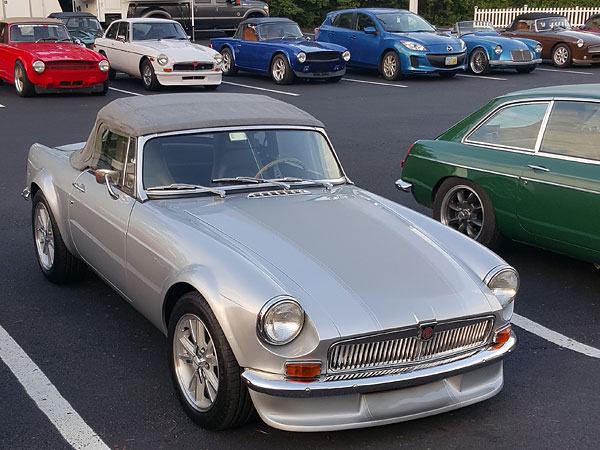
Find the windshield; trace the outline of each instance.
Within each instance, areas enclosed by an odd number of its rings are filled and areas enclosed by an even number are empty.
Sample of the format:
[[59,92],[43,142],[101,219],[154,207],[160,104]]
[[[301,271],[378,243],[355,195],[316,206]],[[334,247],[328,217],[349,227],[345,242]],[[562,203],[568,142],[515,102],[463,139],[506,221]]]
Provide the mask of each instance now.
[[407,12],[399,12],[393,13],[377,14],[376,16],[386,32],[433,32],[435,30],[429,23],[419,16],[415,14]]
[[299,27],[296,23],[282,22],[284,23],[272,23],[262,24],[259,28],[259,35],[261,40],[279,39],[290,38],[302,38],[303,35]]
[[60,20],[66,21],[67,28],[71,34],[75,34],[79,33],[84,32],[90,33],[98,37],[102,36],[102,29],[100,24],[96,18],[86,17],[73,17],[75,18],[62,19]]
[[462,21],[456,23],[456,29],[459,35],[472,34],[478,32],[496,32],[491,22],[481,21]]
[[572,29],[567,19],[563,17],[548,17],[550,18],[539,19],[535,21],[535,26],[538,31],[545,31],[560,30],[564,29],[568,30]]
[[[328,180],[339,179],[343,174],[326,139],[321,133],[312,130],[266,129],[264,130],[244,130],[164,136],[151,139],[144,145],[143,154],[142,173],[143,185],[145,189],[174,185],[186,185],[209,186],[222,188],[228,185],[240,185],[236,177],[267,179]],[[248,180],[248,184],[259,185]]]
[[10,41],[14,43],[47,41],[57,41],[70,40],[70,37],[64,25],[46,24],[17,24],[10,27]]
[[187,36],[179,23],[172,23],[133,23],[133,40],[136,41],[148,40],[171,39],[187,40]]

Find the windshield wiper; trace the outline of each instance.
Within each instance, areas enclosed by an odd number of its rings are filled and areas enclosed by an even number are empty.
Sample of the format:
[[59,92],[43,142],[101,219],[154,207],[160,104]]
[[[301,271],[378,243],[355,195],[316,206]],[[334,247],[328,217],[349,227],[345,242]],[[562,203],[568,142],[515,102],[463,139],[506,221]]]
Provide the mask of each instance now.
[[239,177],[229,177],[213,179],[212,181],[213,183],[224,182],[247,183],[254,183],[258,184],[263,183],[270,183],[287,190],[290,189],[290,185],[286,183],[279,179],[265,179],[261,178],[249,177],[237,176]]
[[221,198],[225,198],[226,194],[225,190],[209,187],[198,185],[182,183],[173,183],[169,185],[151,187],[147,189],[147,192],[157,191],[174,190],[196,190],[200,189],[208,191],[220,196]]
[[280,178],[273,181],[281,181],[294,183],[295,182],[301,182],[315,184],[325,187],[327,190],[331,190],[333,186],[331,182],[319,180],[306,179],[297,177],[283,177],[285,178]]

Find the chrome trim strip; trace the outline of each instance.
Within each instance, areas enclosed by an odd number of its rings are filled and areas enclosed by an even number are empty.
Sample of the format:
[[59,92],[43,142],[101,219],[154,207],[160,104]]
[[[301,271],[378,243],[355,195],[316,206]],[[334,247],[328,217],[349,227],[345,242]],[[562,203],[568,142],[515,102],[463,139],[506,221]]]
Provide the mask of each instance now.
[[489,63],[492,66],[526,66],[535,64],[539,64],[543,63],[541,58],[539,59],[534,59],[527,61],[516,61],[512,60],[508,61],[496,60],[490,60]]
[[566,155],[557,154],[551,153],[546,152],[540,149],[536,156],[538,156],[546,158],[557,159],[572,162],[584,163],[585,164],[600,165],[600,160],[587,159],[585,158]]
[[503,176],[511,178],[519,179],[519,176],[490,170],[477,168],[469,166],[461,165],[447,162],[419,155],[411,155],[411,157],[427,160],[438,163],[448,165],[455,167],[487,173]]
[[536,154],[537,154],[540,148],[543,138],[545,134],[550,115],[554,107],[555,102],[556,101],[552,100],[549,105],[543,118],[542,121],[534,149]]
[[279,397],[298,398],[303,398],[371,393],[397,389],[425,384],[475,370],[500,361],[516,348],[517,339],[513,330],[509,339],[502,347],[491,351],[492,346],[485,350],[480,351],[471,357],[429,368],[420,369],[413,372],[367,378],[332,381],[325,381],[325,377],[321,377],[315,382],[307,383],[289,382],[282,374],[271,374],[252,369],[246,369],[242,375],[242,379],[246,382],[248,388],[256,392]]
[[[278,346],[284,345],[289,343],[296,339],[303,329],[305,318],[305,314],[304,310],[298,301],[290,295],[279,295],[272,298],[265,303],[258,313],[256,325],[256,332],[261,341],[267,344]],[[268,311],[275,305],[282,303],[293,303],[299,308],[302,313],[302,324],[299,329],[297,334],[290,340],[283,342],[279,342],[271,340],[265,331],[263,320]]]
[[565,188],[574,190],[593,194],[600,195],[600,191],[597,191],[589,189],[557,183],[543,180],[530,178],[526,177],[522,177],[522,180],[530,182],[534,182]]
[[490,281],[499,273],[507,269],[511,269],[516,272],[516,271],[513,267],[508,264],[501,264],[491,269],[486,275],[483,280],[484,284],[488,286]]

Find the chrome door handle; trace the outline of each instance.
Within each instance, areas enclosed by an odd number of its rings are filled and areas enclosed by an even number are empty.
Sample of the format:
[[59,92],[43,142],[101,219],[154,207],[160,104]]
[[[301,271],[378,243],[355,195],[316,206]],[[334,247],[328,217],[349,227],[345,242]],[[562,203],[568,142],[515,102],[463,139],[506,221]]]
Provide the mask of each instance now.
[[83,193],[85,193],[85,186],[82,184],[78,184],[80,183],[73,182],[72,185],[74,188]]
[[357,36],[353,35],[352,34],[351,39],[356,39],[356,37]]
[[529,168],[533,170],[536,170],[544,172],[550,172],[550,169],[547,168],[543,166],[532,165],[528,165],[528,169]]

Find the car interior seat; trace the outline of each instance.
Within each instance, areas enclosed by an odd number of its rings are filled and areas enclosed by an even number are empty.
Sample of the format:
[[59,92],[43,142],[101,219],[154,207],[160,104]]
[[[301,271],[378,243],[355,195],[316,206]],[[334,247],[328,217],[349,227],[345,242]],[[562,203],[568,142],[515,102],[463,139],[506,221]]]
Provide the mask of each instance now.
[[258,41],[258,37],[255,30],[254,29],[247,26],[244,30],[243,36],[243,40],[248,41]]
[[529,31],[529,27],[525,21],[519,21],[518,23],[517,21],[516,28],[514,28],[518,31]]

